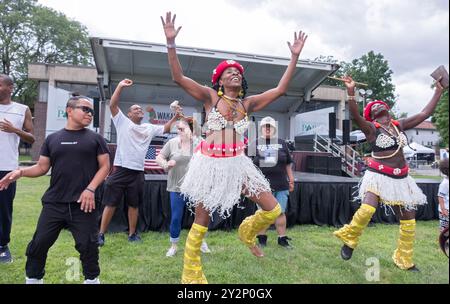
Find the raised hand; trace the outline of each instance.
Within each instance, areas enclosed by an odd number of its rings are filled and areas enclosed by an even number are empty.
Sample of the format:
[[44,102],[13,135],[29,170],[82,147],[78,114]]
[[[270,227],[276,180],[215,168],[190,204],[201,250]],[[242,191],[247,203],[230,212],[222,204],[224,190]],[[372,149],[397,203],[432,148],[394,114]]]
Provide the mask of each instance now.
[[308,37],[308,35],[307,35],[301,31],[299,31],[298,35],[298,37],[296,31],[294,34],[294,41],[292,45],[289,41],[287,42],[292,54],[297,56],[300,55],[301,52]]
[[162,16],[160,17],[163,25],[165,35],[168,42],[174,42],[176,37],[181,29],[183,27],[178,27],[175,31],[175,23],[176,15],[175,13],[172,19],[171,12],[168,12],[167,11],[165,21]]
[[441,77],[443,76],[439,77],[436,81],[434,85],[435,85],[435,88],[436,92],[443,94],[441,93],[444,91],[444,87],[442,85],[440,81],[441,81],[443,77]]
[[129,87],[133,85],[133,81],[129,79],[126,79],[122,80],[119,84],[120,87]]
[[175,114],[178,119],[183,118],[184,116],[183,112],[183,108],[181,106],[177,106],[176,111],[175,109]]
[[347,88],[347,92],[350,93],[352,93],[353,96],[355,92],[356,82],[351,78],[353,77],[346,75],[348,76],[343,77],[344,83]]

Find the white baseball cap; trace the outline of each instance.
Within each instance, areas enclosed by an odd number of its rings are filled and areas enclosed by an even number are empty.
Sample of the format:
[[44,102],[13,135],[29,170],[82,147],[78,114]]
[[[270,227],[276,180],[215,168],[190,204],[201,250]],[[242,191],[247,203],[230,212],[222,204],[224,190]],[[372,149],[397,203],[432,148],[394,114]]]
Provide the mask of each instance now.
[[277,129],[277,125],[275,120],[271,117],[269,116],[267,116],[263,118],[260,122],[260,128],[264,127],[265,125],[269,125],[273,127],[275,129]]

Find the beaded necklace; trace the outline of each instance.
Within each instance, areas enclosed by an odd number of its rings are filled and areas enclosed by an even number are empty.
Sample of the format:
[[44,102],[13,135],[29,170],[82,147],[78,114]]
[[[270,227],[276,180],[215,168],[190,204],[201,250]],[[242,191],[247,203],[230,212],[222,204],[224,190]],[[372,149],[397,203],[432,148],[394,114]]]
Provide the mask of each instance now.
[[224,94],[221,98],[225,100],[228,106],[232,111],[233,118],[236,118],[237,116],[237,112],[241,112],[240,113],[245,115],[246,118],[248,113],[241,110],[237,107],[237,104],[234,104],[233,101],[238,102],[243,102],[239,99],[237,99],[229,97],[225,95]]

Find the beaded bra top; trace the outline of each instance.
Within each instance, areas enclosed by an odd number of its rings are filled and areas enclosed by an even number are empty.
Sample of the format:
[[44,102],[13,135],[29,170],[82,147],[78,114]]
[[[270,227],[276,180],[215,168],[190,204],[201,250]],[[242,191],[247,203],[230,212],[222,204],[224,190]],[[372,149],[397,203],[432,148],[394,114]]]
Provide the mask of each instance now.
[[207,124],[207,128],[212,131],[219,131],[225,128],[229,125],[233,126],[234,129],[238,134],[243,135],[248,128],[249,124],[249,120],[246,112],[244,118],[237,122],[231,121],[227,121],[223,115],[217,110],[217,105],[220,100],[220,97],[216,104],[208,114]]
[[399,146],[402,148],[408,145],[408,141],[406,136],[404,132],[399,131],[395,123],[393,124],[396,135],[389,132],[391,134],[383,134],[377,126],[376,131],[376,140],[371,143],[372,148],[372,152],[378,152],[390,150],[395,150],[399,148]]

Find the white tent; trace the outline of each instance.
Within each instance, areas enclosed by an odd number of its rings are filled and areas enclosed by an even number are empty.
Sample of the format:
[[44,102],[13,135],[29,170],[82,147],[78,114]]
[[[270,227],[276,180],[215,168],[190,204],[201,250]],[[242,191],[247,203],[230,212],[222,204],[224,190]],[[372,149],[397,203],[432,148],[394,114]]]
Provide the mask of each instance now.
[[364,133],[360,130],[356,130],[351,132],[350,131],[350,136],[354,136],[355,137],[357,142],[362,142],[366,140],[366,137]]
[[406,157],[408,157],[418,153],[425,154],[434,154],[435,152],[433,149],[429,148],[415,142],[412,142],[407,146],[403,148],[403,151]]

